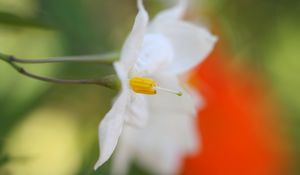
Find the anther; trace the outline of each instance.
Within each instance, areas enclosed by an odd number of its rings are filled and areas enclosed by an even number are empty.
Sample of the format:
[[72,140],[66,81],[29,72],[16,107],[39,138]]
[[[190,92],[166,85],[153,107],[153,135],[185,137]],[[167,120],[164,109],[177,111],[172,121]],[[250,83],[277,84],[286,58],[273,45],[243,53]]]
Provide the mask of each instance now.
[[154,80],[150,78],[140,77],[134,77],[129,80],[129,85],[130,83],[131,88],[134,92],[144,94],[153,95],[157,93],[157,90],[159,90],[174,94],[178,96],[182,96],[182,92],[178,91],[176,91],[169,89],[157,86],[157,82]]
[[149,78],[139,77],[134,77],[129,80],[129,83],[133,91],[137,93],[147,94],[151,95],[156,94],[156,89],[154,89],[157,83],[153,80]]

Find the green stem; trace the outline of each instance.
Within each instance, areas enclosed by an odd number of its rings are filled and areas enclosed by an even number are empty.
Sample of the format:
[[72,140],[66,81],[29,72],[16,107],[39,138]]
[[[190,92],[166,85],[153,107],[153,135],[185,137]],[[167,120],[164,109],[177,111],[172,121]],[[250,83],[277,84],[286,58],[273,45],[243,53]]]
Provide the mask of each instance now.
[[[16,64],[15,62],[17,62],[15,57],[14,59],[14,57],[3,54],[0,53],[0,60],[2,60],[6,62],[10,65],[11,65],[13,69],[14,69],[21,74],[30,78],[42,81],[54,83],[65,84],[86,84],[97,85],[107,87],[113,89],[119,89],[120,87],[119,81],[117,76],[116,75],[112,75],[104,77],[97,79],[88,79],[74,80],[62,79],[45,77],[33,74],[27,71],[22,67]],[[60,60],[56,59],[59,62],[63,62],[60,58]],[[22,60],[23,59],[16,59],[18,60]],[[39,62],[42,63],[46,63],[44,62]],[[26,61],[26,63],[30,63],[28,62]],[[71,60],[71,56],[70,59],[68,60]]]
[[119,53],[115,52],[116,53],[101,54],[91,55],[75,56],[57,57],[42,59],[24,59],[18,58],[11,56],[10,58],[12,62],[22,63],[27,64],[38,64],[49,63],[68,62],[83,62],[96,63],[107,64],[111,64],[119,58]]

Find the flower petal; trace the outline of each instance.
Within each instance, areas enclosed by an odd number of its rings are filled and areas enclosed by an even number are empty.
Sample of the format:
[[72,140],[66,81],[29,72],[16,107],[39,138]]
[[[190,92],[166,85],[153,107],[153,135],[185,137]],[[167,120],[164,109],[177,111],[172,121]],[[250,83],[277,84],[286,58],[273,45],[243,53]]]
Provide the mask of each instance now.
[[132,94],[129,101],[130,105],[129,105],[125,115],[126,117],[125,122],[126,120],[126,123],[135,127],[141,128],[142,127],[147,123],[149,115],[148,106],[147,99],[146,101],[145,95],[139,94]]
[[[166,135],[171,139],[176,142],[181,147],[183,151],[190,152],[196,151],[199,147],[198,142],[197,132],[195,128],[196,124],[195,124],[197,108],[201,105],[190,95],[186,88],[182,87],[178,78],[174,76],[165,75],[161,75],[157,79],[159,86],[177,90],[182,91],[183,95],[179,97],[174,95],[158,91],[159,95],[149,97],[149,102],[150,110],[152,111],[151,116],[155,116],[157,120],[155,125],[160,126],[163,130],[165,127]],[[201,98],[200,95],[196,97]]]
[[149,19],[148,14],[145,9],[143,5],[142,0],[138,0],[138,7],[139,11],[136,17],[134,25],[131,32],[127,38],[121,52],[121,56],[120,61],[124,67],[127,70],[131,68],[135,61],[138,57],[140,49],[142,45],[144,37],[148,24]]
[[172,65],[173,60],[174,56],[174,52],[171,44],[168,39],[164,36],[160,34],[146,34],[144,38],[144,40],[139,57],[136,61],[136,62],[132,70],[132,75],[135,76],[149,76],[164,72]]
[[[185,154],[181,152],[178,148],[174,143],[170,142],[163,146],[163,144],[160,146],[155,143],[149,144],[150,143],[144,144],[146,143],[139,144],[140,148],[135,148],[139,151],[137,152],[138,156],[136,159],[141,166],[147,168],[147,171],[148,170],[154,174],[161,175],[172,175],[179,174],[179,172],[178,172],[180,168]],[[148,146],[153,145],[151,148]],[[158,142],[162,142],[159,139]],[[148,151],[143,151],[143,150],[147,150]],[[146,147],[141,147],[144,146]]]
[[200,145],[198,140],[196,126],[195,117],[185,116],[181,114],[177,114],[175,109],[172,113],[159,111],[158,113],[154,113],[149,120],[149,125],[142,130],[138,138],[134,142],[134,150],[136,150],[136,158],[142,165],[150,170],[155,174],[178,174],[178,170],[179,170],[182,163],[183,157],[189,154],[194,153],[199,150]]
[[113,174],[127,174],[130,167],[130,161],[135,160],[141,165],[156,174],[177,174],[184,156],[189,153],[193,152],[197,147],[197,136],[195,136],[196,131],[194,131],[195,127],[194,118],[185,116],[181,114],[177,114],[177,110],[170,113],[168,111],[157,111],[156,109],[145,128],[138,129],[127,126],[124,127],[113,161]]
[[156,23],[151,24],[151,32],[160,33],[169,39],[173,46],[175,53],[175,57],[173,63],[171,72],[179,74],[179,73],[183,73],[191,69],[198,64],[208,56],[216,42],[216,37],[214,36],[204,28],[196,26],[192,24],[180,21],[166,21],[163,23]]
[[158,85],[158,86],[178,91],[181,91],[183,95],[179,97],[173,94],[171,94],[161,91],[157,91],[157,95],[148,97],[150,108],[150,110],[161,111],[173,112],[184,115],[185,116],[192,116],[196,115],[197,108],[201,105],[201,100],[194,98],[201,98],[200,94],[196,96],[190,96],[192,95],[196,95],[190,93],[190,88],[184,87],[184,85],[181,80],[178,77],[171,74],[160,74],[153,78],[157,81]]
[[137,160],[156,174],[176,174],[180,167],[182,159],[186,154],[193,153],[199,149],[199,144],[196,127],[195,109],[195,105],[193,100],[184,89],[180,88],[179,82],[175,76],[166,76],[160,75],[160,79],[157,78],[160,86],[174,88],[183,91],[183,96],[180,97],[159,91],[157,95],[153,96],[148,96],[149,104],[151,112],[151,116],[145,128],[141,130],[138,138],[136,138],[134,148],[137,152],[136,153]]
[[124,175],[128,174],[128,170],[129,171],[132,159],[134,159],[135,153],[135,143],[138,133],[139,135],[139,130],[137,130],[137,128],[130,127],[132,126],[125,125],[118,145],[116,149],[116,153],[114,155],[112,165],[112,174],[115,175]]
[[99,136],[100,154],[99,158],[94,167],[94,169],[96,169],[108,160],[112,154],[117,144],[118,140],[119,137],[122,131],[124,120],[124,116],[128,99],[128,93],[123,91],[117,99],[114,104],[110,111],[109,111],[101,122],[99,126]]
[[144,129],[136,142],[135,149],[139,151],[137,156],[139,161],[152,170],[156,174],[177,174],[181,164],[184,156],[194,153],[199,150],[200,145],[197,136],[197,132],[195,124],[195,118],[178,114],[175,111],[170,113],[166,112],[153,113],[152,117],[156,116],[154,120],[149,122],[149,126]]

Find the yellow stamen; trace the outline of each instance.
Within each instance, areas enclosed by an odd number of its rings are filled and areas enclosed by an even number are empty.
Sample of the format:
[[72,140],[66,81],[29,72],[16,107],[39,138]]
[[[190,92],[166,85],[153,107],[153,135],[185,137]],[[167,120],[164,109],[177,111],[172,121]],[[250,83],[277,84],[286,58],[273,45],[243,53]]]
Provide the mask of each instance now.
[[129,80],[129,83],[131,87],[134,92],[144,94],[153,95],[157,93],[157,90],[161,90],[167,92],[175,94],[178,96],[182,96],[182,92],[178,91],[176,91],[164,88],[157,86],[157,82],[154,80],[150,78],[140,77],[134,77]]
[[157,93],[155,88],[154,90],[154,86],[155,87],[157,83],[153,80],[149,78],[139,77],[134,77],[129,80],[129,83],[133,91],[137,93],[147,94],[152,95]]

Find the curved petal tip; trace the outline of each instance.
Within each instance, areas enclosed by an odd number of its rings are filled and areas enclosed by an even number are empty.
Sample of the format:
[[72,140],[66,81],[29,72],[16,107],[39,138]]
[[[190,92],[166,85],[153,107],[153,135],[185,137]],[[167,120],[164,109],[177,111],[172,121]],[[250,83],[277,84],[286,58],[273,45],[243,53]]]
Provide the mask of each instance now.
[[147,15],[145,17],[149,18],[148,17],[148,14],[144,6],[143,1],[144,0],[138,0],[137,2],[137,6],[140,14],[141,12],[143,15]]
[[103,162],[99,160],[101,159],[99,159],[94,166],[94,170],[96,171],[103,163]]

